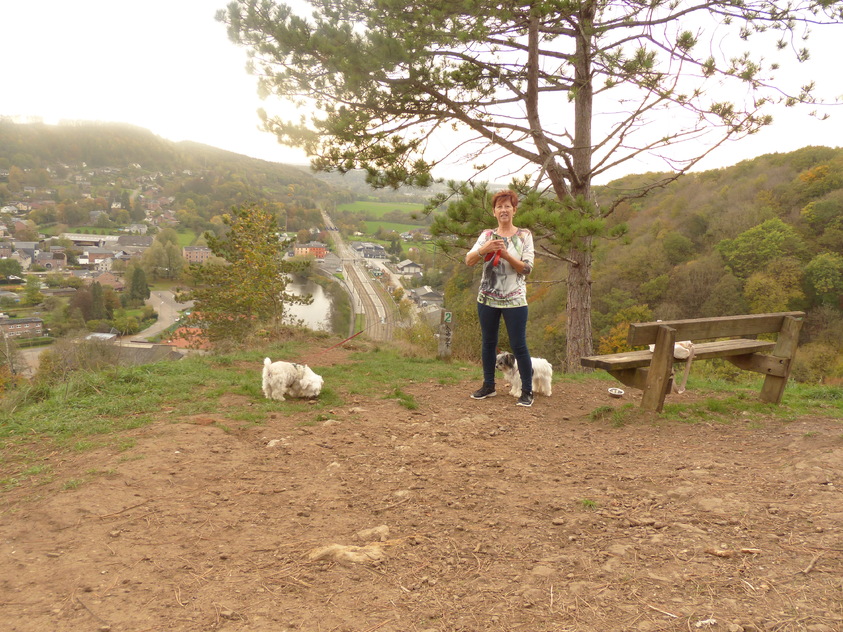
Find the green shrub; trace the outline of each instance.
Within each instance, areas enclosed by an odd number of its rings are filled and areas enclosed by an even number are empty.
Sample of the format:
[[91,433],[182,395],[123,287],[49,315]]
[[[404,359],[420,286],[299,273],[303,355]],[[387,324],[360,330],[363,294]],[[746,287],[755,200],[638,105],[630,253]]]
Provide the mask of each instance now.
[[837,354],[834,348],[826,343],[812,342],[801,346],[797,351],[791,374],[791,378],[796,381],[802,383],[819,384],[832,373],[837,358]]

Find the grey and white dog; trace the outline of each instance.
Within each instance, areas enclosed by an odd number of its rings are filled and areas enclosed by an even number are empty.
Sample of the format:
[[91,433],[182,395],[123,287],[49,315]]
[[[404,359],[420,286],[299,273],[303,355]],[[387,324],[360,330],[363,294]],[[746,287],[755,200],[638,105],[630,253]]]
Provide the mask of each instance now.
[[316,398],[321,392],[324,381],[322,377],[311,370],[307,365],[282,361],[271,362],[270,358],[265,358],[262,376],[262,389],[265,397],[285,402],[285,396],[305,398]]
[[[552,366],[545,358],[531,358],[533,371],[532,384],[534,394],[552,395]],[[502,352],[497,355],[496,364],[496,369],[502,371],[505,377],[511,385],[510,394],[518,399],[521,395],[521,380],[515,356],[509,352]]]

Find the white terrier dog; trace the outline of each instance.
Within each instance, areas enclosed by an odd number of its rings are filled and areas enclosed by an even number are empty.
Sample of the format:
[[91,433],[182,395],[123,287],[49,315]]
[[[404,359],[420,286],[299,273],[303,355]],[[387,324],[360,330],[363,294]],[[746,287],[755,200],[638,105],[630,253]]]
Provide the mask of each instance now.
[[323,378],[315,373],[306,365],[281,361],[271,362],[270,358],[265,358],[262,376],[262,389],[265,397],[285,402],[285,394],[292,397],[315,398],[320,394],[324,382]]
[[[546,359],[531,357],[533,373],[532,381],[533,393],[551,396],[552,392],[552,366]],[[505,377],[511,383],[510,395],[520,399],[521,393],[521,381],[516,359],[512,353],[505,352],[497,354],[496,369],[502,371]]]

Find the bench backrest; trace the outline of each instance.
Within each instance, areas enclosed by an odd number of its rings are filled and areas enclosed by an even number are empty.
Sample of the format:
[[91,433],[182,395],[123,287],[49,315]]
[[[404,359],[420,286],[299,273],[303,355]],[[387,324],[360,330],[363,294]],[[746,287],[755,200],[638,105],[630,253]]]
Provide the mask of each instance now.
[[804,311],[775,313],[719,317],[630,324],[628,343],[632,346],[655,344],[659,327],[667,326],[676,330],[676,341],[687,340],[692,341],[780,332],[786,317],[804,318]]

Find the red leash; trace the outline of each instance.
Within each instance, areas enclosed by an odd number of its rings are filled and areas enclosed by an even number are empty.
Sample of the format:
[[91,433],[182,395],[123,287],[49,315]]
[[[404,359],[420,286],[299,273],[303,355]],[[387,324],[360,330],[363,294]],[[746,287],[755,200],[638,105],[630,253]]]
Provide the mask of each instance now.
[[360,331],[334,345],[325,349],[321,352],[319,353],[324,353],[343,344],[348,341],[352,339],[358,335],[364,332],[366,330],[360,330]]

